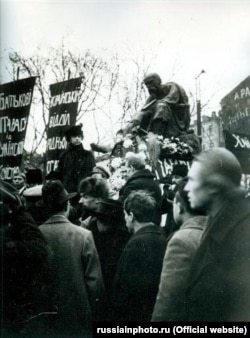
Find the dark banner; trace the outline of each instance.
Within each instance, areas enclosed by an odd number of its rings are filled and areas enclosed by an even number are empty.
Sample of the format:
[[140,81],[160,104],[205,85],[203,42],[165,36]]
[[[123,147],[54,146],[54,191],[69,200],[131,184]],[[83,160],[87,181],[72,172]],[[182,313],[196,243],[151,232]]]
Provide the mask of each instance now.
[[51,171],[56,169],[61,152],[67,148],[67,142],[64,134],[67,129],[71,126],[75,125],[80,92],[80,88],[82,80],[81,76],[80,78],[71,79],[66,81],[50,85],[50,94],[51,94],[49,110],[49,120],[47,146],[47,166],[46,170],[48,174]]
[[235,88],[221,100],[221,108],[220,116],[222,120],[223,126],[224,129],[229,130],[234,133],[234,132],[245,133],[249,133],[250,127],[250,76],[249,76],[243,81]]
[[238,133],[232,133],[226,130],[223,131],[223,132],[225,140],[225,147],[229,150],[236,156],[240,163],[242,167],[243,173],[248,174],[250,174],[250,134]]
[[21,164],[25,138],[33,92],[36,76],[0,85],[0,173],[1,179],[10,180],[13,176],[14,173],[19,171],[19,167]]

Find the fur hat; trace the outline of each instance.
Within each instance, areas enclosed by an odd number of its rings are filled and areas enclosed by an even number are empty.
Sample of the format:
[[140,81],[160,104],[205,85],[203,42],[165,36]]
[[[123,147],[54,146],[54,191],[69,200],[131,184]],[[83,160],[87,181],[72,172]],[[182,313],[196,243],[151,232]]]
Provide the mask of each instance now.
[[69,142],[71,137],[74,136],[81,136],[82,139],[83,137],[82,124],[78,124],[80,125],[72,126],[66,130],[65,134],[67,142]]

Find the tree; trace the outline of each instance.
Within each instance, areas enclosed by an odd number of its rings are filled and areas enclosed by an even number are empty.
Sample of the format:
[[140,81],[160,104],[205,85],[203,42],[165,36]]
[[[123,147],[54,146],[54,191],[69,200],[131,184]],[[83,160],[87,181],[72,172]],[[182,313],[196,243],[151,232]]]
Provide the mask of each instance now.
[[44,57],[39,47],[34,54],[28,57],[23,56],[21,53],[15,52],[9,53],[10,67],[9,71],[13,80],[17,80],[17,76],[23,77],[30,76],[37,76],[37,79],[34,91],[33,100],[33,104],[30,115],[29,126],[33,133],[32,144],[30,155],[31,156],[36,152],[46,138],[48,126],[49,98],[50,98],[49,85],[52,83],[63,81],[67,79],[82,76],[83,82],[80,91],[80,98],[77,115],[77,121],[80,121],[86,113],[91,112],[94,114],[97,109],[101,109],[106,102],[106,98],[101,87],[108,88],[108,97],[111,98],[112,92],[117,80],[117,74],[118,68],[110,69],[107,61],[100,57],[95,56],[88,50],[82,55],[75,54],[65,48],[64,43],[58,48],[51,48],[48,54]]
[[94,54],[88,50],[81,54],[78,54],[67,49],[64,42],[58,47],[53,47],[44,55],[39,47],[31,56],[25,56],[21,53],[15,51],[9,52],[9,73],[14,81],[18,77],[37,76],[30,116],[27,134],[32,134],[30,140],[29,161],[32,161],[32,157],[38,151],[45,150],[48,126],[49,104],[50,95],[49,90],[49,85],[53,83],[64,81],[70,78],[83,77],[82,85],[80,91],[80,98],[77,115],[77,123],[82,122],[86,127],[86,132],[91,134],[92,142],[113,142],[114,140],[116,131],[124,126],[124,124],[134,116],[144,104],[147,94],[146,90],[142,83],[143,78],[148,71],[154,57],[155,52],[146,56],[143,52],[138,56],[135,57],[132,53],[126,58],[122,58],[116,54],[105,52],[101,57]]
[[107,123],[103,124],[101,129],[105,129],[105,133],[106,139],[101,139],[104,143],[111,140],[114,141],[116,132],[127,124],[127,122],[134,118],[135,114],[140,111],[145,102],[148,95],[146,88],[143,84],[143,80],[152,65],[154,58],[155,60],[156,49],[149,53],[146,53],[144,49],[136,55],[127,47],[128,56],[126,57],[116,56],[109,59],[110,68],[117,71],[113,72],[116,74],[115,78],[114,85],[107,88],[110,92],[109,98],[103,108],[102,111],[106,118]]

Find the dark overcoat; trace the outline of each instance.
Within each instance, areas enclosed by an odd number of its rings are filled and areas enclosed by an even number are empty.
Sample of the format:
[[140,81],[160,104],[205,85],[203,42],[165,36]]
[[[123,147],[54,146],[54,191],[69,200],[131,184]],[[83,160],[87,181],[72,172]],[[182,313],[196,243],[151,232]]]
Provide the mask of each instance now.
[[62,153],[59,160],[58,165],[57,171],[65,187],[68,192],[77,192],[78,190],[79,184],[81,180],[89,176],[92,170],[95,165],[95,160],[92,152],[85,150],[82,145],[76,146],[69,145],[68,149]]
[[97,219],[93,217],[93,220],[88,228],[92,232],[96,247],[99,257],[101,264],[103,279],[108,299],[112,288],[113,281],[115,276],[117,265],[126,244],[131,236],[125,226],[121,226],[117,220],[117,225],[113,225],[105,231],[101,232],[98,229],[97,223]]
[[114,319],[120,321],[150,321],[157,293],[166,245],[166,238],[162,233],[160,228],[152,224],[142,228],[135,233],[128,242],[118,264],[117,271],[114,283],[113,303],[114,315]]
[[[4,327],[11,330],[17,331],[25,327],[25,323],[38,314],[38,308],[37,295],[40,291],[40,286],[39,282],[41,273],[46,266],[49,250],[45,238],[35,223],[30,214],[22,210],[20,210],[14,214],[10,225],[6,224],[2,224],[0,234],[1,267],[0,272],[0,280],[1,304],[0,308],[1,320]],[[4,218],[1,223],[4,223]]]
[[120,191],[119,194],[119,200],[123,202],[128,196],[132,191],[139,190],[145,190],[152,194],[152,195],[155,199],[158,205],[159,204],[160,206],[161,200],[161,190],[159,186],[159,184],[155,179],[155,175],[147,169],[142,169],[144,170],[139,170],[134,173],[127,181]]
[[205,232],[200,246],[194,258],[190,271],[188,282],[188,306],[187,321],[250,321],[250,203],[243,197],[233,195],[225,200],[225,205],[213,219],[211,219]]

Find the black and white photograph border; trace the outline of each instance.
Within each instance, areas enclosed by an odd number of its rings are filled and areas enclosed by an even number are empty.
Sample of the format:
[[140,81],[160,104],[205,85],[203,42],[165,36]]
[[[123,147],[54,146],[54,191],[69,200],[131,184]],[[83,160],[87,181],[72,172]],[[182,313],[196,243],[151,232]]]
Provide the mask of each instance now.
[[154,72],[160,75],[163,82],[175,81],[184,87],[189,97],[191,115],[194,126],[197,119],[197,101],[201,102],[201,116],[211,116],[214,111],[217,115],[221,109],[220,101],[249,75],[249,35],[250,27],[249,18],[250,6],[248,0],[155,0],[88,0],[1,0],[1,84],[33,75],[39,77],[35,91],[25,141],[25,149],[31,152],[34,148],[39,153],[43,153],[46,148],[43,131],[48,109],[42,105],[39,90],[43,92],[46,105],[48,105],[49,85],[53,83],[84,75],[86,88],[76,122],[83,123],[85,148],[89,148],[90,143],[108,144],[113,142],[116,133],[143,105],[147,94],[142,82],[145,74]]
[[[242,186],[248,190],[248,198],[250,193],[250,93],[250,4],[248,0],[1,0],[0,5],[0,85],[35,76],[35,84],[26,125],[6,125],[6,118],[2,118],[1,111],[5,110],[7,103],[0,94],[0,133],[20,128],[27,127],[22,150],[23,159],[22,170],[40,167],[48,148],[48,140],[47,128],[65,126],[68,115],[50,118],[51,104],[57,104],[57,98],[51,100],[51,85],[72,79],[80,79],[79,94],[66,97],[72,102],[76,99],[78,105],[74,123],[82,127],[84,149],[93,151],[97,157],[105,159],[118,142],[117,132],[124,129],[143,108],[148,97],[148,89],[144,82],[146,74],[159,74],[163,84],[176,83],[185,89],[188,99],[190,114],[190,127],[202,140],[202,151],[215,147],[225,147],[235,153],[243,168]],[[166,145],[166,153],[171,155],[177,149],[184,151],[190,145],[175,139],[165,138],[160,141]],[[123,185],[125,181],[121,172],[124,168],[118,164],[117,178],[113,175],[114,189]],[[161,167],[166,176],[170,164],[163,161]],[[51,143],[53,147],[66,149],[66,143]],[[1,143],[0,156],[0,174],[3,179],[1,160],[4,149]],[[132,146],[133,142],[129,139],[124,145]],[[47,167],[46,174],[56,168]],[[113,157],[114,171],[117,158]]]

